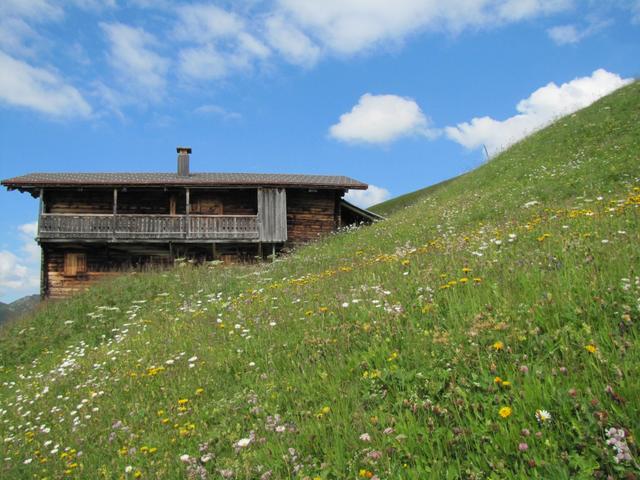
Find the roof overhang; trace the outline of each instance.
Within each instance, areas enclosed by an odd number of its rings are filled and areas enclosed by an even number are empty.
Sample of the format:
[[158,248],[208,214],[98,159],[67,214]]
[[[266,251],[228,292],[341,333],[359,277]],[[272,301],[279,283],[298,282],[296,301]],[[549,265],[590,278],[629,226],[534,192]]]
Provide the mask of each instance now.
[[377,221],[383,220],[386,218],[382,216],[368,210],[359,207],[343,199],[341,201],[341,208],[344,208],[359,216],[363,217],[372,222]]
[[297,188],[347,190],[352,189],[366,190],[369,186],[352,178],[341,176],[284,174],[222,173],[198,173],[183,177],[175,174],[165,173],[35,173],[3,180],[1,184],[9,190],[27,191],[38,197],[40,189],[47,188],[173,188]]

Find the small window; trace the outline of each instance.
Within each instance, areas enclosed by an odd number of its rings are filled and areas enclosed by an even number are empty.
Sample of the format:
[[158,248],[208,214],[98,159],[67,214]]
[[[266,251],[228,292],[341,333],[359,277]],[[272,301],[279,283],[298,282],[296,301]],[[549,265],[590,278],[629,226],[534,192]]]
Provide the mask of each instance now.
[[86,254],[82,253],[65,253],[64,262],[64,276],[76,276],[87,272]]

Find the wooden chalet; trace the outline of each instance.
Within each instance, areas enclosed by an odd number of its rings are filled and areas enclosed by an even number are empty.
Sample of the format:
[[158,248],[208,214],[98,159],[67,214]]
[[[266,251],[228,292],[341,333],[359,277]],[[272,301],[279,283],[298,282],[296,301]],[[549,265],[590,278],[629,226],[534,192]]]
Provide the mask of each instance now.
[[350,189],[367,189],[367,184],[342,176],[273,174],[191,173],[189,167],[191,148],[179,147],[177,173],[34,173],[1,181],[9,190],[28,192],[40,201],[37,239],[42,251],[41,297],[65,297],[77,292],[96,280],[128,270],[154,265],[171,265],[176,258],[187,258],[199,261],[218,259],[225,261],[248,261],[278,252],[284,248],[306,243],[348,224],[373,221],[381,217],[344,201],[343,195]]

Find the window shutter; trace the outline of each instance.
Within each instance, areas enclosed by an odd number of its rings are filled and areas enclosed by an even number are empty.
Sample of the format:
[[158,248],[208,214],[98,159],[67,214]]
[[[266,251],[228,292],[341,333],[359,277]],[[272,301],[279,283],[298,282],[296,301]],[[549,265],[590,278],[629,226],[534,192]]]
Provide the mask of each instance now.
[[71,253],[65,253],[64,262],[64,276],[75,276],[77,273],[77,259],[75,254]]
[[75,276],[80,273],[86,273],[87,269],[86,254],[76,253],[65,253],[64,260],[64,276]]

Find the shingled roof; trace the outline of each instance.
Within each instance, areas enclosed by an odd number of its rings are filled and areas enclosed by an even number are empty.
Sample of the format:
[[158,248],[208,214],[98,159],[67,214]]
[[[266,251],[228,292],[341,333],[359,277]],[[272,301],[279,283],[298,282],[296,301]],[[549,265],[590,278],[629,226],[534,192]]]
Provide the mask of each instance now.
[[193,173],[187,176],[170,173],[34,173],[3,180],[1,184],[11,190],[16,189],[26,191],[44,187],[54,187],[107,186],[116,187],[133,186],[148,187],[157,186],[166,187],[170,186],[219,187],[240,187],[244,186],[253,187],[293,187],[316,188],[355,189],[367,189],[369,185],[348,177],[342,176],[288,174],[228,173]]

